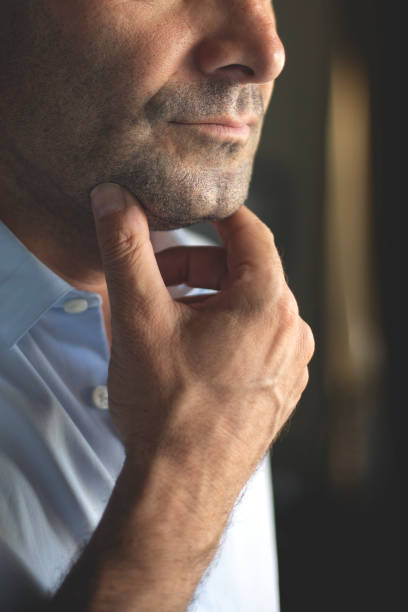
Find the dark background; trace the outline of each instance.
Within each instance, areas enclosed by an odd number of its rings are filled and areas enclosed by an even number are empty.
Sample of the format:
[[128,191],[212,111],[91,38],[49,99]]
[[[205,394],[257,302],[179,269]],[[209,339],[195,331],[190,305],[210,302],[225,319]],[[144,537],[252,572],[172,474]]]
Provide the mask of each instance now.
[[362,0],[276,0],[275,5],[280,35],[286,47],[287,64],[277,83],[258,152],[248,205],[273,229],[291,287],[297,297],[302,315],[315,332],[316,352],[310,366],[310,382],[293,416],[270,452],[273,469],[282,612],[389,611],[408,609],[403,591],[405,568],[405,526],[404,485],[406,481],[406,350],[404,285],[406,230],[403,211],[407,201],[405,182],[406,141],[403,136],[405,107],[401,91],[407,74],[402,9],[398,3]]

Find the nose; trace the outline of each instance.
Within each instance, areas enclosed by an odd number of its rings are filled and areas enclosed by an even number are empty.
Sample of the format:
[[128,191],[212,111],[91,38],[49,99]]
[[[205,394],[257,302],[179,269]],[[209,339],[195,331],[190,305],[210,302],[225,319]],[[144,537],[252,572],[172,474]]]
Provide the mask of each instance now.
[[207,75],[222,77],[228,76],[241,82],[264,83],[273,81],[280,75],[285,63],[285,50],[277,32],[275,15],[271,3],[267,0],[222,0],[213,8],[210,28],[196,50],[196,61],[201,71]]

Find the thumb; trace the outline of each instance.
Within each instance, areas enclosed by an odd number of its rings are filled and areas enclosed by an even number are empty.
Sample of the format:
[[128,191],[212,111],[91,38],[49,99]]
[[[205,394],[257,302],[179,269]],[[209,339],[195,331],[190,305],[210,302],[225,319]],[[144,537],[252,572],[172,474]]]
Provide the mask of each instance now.
[[128,324],[138,327],[146,324],[146,316],[153,315],[158,306],[169,303],[171,299],[161,276],[151,242],[147,218],[141,206],[133,195],[116,183],[104,183],[95,187],[90,194],[100,252],[107,283],[113,322],[117,323],[122,320]]

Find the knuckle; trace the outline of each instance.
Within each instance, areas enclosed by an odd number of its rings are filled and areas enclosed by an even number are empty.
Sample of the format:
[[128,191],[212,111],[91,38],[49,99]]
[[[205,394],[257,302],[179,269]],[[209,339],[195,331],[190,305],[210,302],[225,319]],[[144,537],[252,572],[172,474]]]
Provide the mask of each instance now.
[[293,329],[297,326],[299,317],[298,313],[298,309],[296,301],[291,293],[285,292],[285,295],[280,298],[279,303],[279,314],[281,326],[289,330]]
[[293,403],[292,402],[293,409],[297,405],[301,398],[309,382],[309,371],[307,367],[305,367],[294,388],[292,395]]
[[311,360],[315,351],[315,342],[313,333],[310,326],[304,321],[302,321],[302,346],[303,352],[308,363]]
[[249,282],[253,275],[253,262],[249,261],[240,261],[236,268],[236,276],[238,280],[242,283]]
[[136,261],[140,252],[140,240],[135,235],[123,228],[117,228],[108,236],[100,241],[104,260],[108,265],[113,266],[118,263],[127,262],[131,263]]
[[285,329],[292,332],[296,330],[298,323],[298,315],[289,305],[282,309],[281,310],[281,323]]
[[304,373],[301,386],[302,392],[304,391],[308,384],[309,380],[310,377],[308,368],[306,366]]

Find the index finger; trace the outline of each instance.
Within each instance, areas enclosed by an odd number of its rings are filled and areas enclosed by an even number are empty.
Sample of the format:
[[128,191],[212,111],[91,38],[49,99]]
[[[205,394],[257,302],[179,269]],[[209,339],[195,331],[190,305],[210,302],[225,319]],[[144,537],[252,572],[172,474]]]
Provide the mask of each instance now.
[[276,282],[284,281],[284,273],[280,257],[276,247],[272,232],[253,212],[243,205],[237,212],[225,219],[213,223],[227,251],[227,263],[229,278],[231,283],[244,280],[254,285],[253,290],[264,291],[267,278]]

